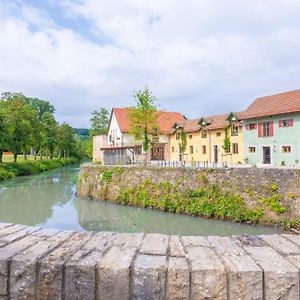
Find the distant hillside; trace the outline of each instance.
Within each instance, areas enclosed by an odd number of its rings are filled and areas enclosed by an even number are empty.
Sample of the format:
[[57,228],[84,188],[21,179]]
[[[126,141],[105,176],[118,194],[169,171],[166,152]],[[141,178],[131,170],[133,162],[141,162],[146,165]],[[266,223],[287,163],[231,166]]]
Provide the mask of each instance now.
[[89,129],[83,128],[74,128],[75,134],[82,140],[86,140],[88,138],[89,134]]

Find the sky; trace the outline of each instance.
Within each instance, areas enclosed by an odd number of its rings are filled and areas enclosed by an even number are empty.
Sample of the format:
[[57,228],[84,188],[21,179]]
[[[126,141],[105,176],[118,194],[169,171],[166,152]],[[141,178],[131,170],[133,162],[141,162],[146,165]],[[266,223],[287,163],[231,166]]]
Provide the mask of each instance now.
[[109,0],[0,0],[0,92],[22,92],[27,96],[37,97],[49,101],[55,105],[57,118],[60,122],[65,121],[76,127],[89,127],[90,113],[103,107],[107,108],[131,106],[135,104],[133,94],[147,86],[156,98],[160,109],[170,111],[178,111],[191,118],[243,110],[257,97],[300,88],[300,0]]

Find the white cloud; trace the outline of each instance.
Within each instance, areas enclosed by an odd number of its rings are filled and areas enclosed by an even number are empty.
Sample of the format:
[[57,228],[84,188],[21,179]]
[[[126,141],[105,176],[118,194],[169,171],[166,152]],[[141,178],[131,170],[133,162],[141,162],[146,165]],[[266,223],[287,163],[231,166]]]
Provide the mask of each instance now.
[[178,110],[193,117],[201,115],[244,109],[255,96],[292,89],[299,88],[300,70],[300,21],[298,17],[300,9],[300,2],[295,0],[261,1],[209,0],[154,0],[150,1],[132,0],[118,0],[53,1],[53,5],[59,5],[68,21],[84,20],[90,27],[90,33],[99,37],[91,39],[71,26],[65,26],[64,22],[57,24],[48,12],[19,2],[0,2],[0,9],[3,13],[0,22],[0,90],[21,90],[27,94],[48,99],[56,105],[59,118],[77,126],[88,126],[89,112],[102,106],[121,106],[133,104],[132,92],[147,85],[159,99],[161,107],[170,110]]

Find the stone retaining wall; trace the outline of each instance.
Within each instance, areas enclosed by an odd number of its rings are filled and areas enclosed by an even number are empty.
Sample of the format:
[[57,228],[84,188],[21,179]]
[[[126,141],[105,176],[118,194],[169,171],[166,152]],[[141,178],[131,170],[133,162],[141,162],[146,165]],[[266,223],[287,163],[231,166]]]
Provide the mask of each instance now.
[[51,230],[46,230],[20,225],[0,223],[0,299],[107,299],[111,300],[134,299],[290,299],[299,299],[300,241],[300,236],[284,234],[276,235],[221,237],[213,236],[208,237],[172,236],[157,234],[126,234],[110,232],[95,233]]
[[[263,206],[268,218],[272,221],[276,221],[286,219],[300,219],[300,170],[293,169],[253,168],[206,169],[184,168],[147,167],[131,166],[105,167],[100,165],[84,164],[81,168],[77,189],[78,196],[87,197],[91,197],[95,199],[115,201],[119,196],[121,191],[131,188],[137,188],[144,184],[145,181],[149,181],[155,184],[164,183],[169,183],[176,187],[179,192],[185,192],[189,190],[195,190],[204,186],[217,185],[221,191],[227,191],[242,196],[245,202],[250,208]],[[287,208],[285,212],[277,214],[273,211],[269,209],[268,205],[259,198],[262,197],[275,197],[279,196],[280,205]],[[104,173],[112,172],[113,176],[109,180],[105,180]]]

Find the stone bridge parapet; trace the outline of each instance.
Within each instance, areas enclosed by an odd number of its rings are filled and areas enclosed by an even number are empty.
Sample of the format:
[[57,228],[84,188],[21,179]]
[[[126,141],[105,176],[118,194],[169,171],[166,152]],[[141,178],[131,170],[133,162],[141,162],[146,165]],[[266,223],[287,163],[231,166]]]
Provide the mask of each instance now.
[[0,299],[134,299],[294,299],[299,299],[300,243],[300,236],[286,234],[278,235],[244,236],[221,237],[217,236],[172,236],[156,234],[100,232],[96,233],[84,232],[48,230],[20,225],[0,223]]

